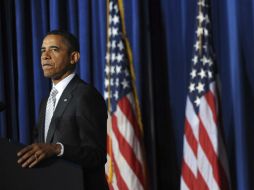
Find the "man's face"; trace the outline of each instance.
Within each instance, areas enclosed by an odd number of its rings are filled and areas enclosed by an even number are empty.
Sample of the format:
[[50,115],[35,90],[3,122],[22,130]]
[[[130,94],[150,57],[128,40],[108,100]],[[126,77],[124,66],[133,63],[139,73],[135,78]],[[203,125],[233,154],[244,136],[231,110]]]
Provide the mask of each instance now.
[[68,47],[60,35],[49,35],[44,38],[41,49],[41,61],[42,67],[44,74],[45,77],[50,78],[54,81],[59,81],[69,75],[71,71],[70,70],[71,66],[73,63],[73,61],[69,52],[68,51]]

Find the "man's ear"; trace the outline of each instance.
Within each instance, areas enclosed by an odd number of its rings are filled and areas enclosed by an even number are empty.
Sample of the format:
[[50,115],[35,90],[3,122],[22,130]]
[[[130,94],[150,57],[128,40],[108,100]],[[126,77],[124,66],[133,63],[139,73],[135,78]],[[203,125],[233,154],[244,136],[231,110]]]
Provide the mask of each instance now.
[[75,51],[71,53],[71,64],[75,64],[79,61],[80,57],[80,53],[77,51]]

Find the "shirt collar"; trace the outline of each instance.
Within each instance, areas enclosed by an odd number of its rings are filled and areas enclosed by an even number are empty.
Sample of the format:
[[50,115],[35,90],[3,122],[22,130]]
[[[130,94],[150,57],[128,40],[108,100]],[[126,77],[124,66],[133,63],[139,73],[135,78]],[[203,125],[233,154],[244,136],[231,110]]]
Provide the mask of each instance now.
[[62,94],[62,93],[71,80],[74,78],[75,74],[76,73],[73,73],[69,75],[55,85],[52,83],[52,89],[53,87],[57,89],[58,93],[58,94]]

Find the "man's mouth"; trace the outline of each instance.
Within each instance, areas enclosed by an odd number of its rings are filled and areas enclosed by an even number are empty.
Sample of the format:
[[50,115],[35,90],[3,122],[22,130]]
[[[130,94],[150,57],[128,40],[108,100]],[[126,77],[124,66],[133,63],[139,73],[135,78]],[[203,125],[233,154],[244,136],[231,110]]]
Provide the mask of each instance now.
[[54,67],[53,66],[53,65],[49,63],[46,63],[42,64],[43,69],[46,69]]

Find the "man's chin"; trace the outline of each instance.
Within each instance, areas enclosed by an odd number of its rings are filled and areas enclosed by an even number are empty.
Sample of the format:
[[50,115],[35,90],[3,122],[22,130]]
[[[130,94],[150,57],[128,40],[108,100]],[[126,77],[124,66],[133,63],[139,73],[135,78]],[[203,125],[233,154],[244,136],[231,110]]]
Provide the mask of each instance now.
[[67,72],[63,74],[64,73],[56,73],[44,72],[44,76],[45,78],[49,78],[53,80],[60,80],[61,78],[65,78],[65,76],[67,76],[72,72]]
[[44,72],[44,77],[47,78],[54,79],[56,76],[52,73]]
[[44,73],[44,77],[47,78],[52,78],[52,75],[48,74],[49,73]]
[[56,75],[45,73],[44,72],[44,77],[47,78],[51,79],[52,80],[59,80],[61,77],[61,75]]

